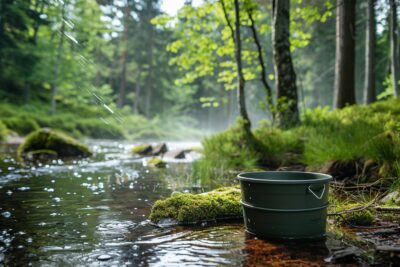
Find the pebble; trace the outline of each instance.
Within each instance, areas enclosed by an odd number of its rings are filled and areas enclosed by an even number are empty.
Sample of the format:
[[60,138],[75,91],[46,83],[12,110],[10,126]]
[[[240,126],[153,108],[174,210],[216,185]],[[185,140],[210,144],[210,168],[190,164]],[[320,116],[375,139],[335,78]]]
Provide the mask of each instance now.
[[0,214],[2,215],[2,216],[6,218],[7,218],[11,217],[11,213],[7,211]]
[[112,257],[112,256],[105,254],[101,255],[96,258],[101,261],[106,261],[111,259]]

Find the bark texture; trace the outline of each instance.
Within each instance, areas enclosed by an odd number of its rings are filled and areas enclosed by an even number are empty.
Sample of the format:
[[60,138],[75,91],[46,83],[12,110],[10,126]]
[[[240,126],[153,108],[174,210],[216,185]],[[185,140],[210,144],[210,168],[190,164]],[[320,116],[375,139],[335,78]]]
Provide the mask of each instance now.
[[247,112],[245,100],[245,81],[243,73],[242,60],[242,50],[240,32],[240,17],[239,0],[234,0],[235,12],[235,51],[235,55],[237,67],[238,81],[237,97],[238,103],[238,107],[240,115],[244,121],[244,127],[247,132],[251,133],[251,123]]
[[290,0],[273,0],[273,30],[272,34],[273,40],[273,54],[275,66],[275,75],[277,95],[277,102],[278,106],[277,119],[280,126],[286,128],[296,125],[299,121],[298,102],[298,98],[296,82],[296,75],[293,66],[290,49],[289,35],[290,33]]
[[400,83],[399,85],[400,77],[400,62],[398,46],[397,25],[397,5],[396,0],[390,0],[390,39],[391,61],[391,67],[392,79],[394,90],[394,94],[397,98],[400,94]]
[[376,101],[375,74],[375,52],[376,32],[375,27],[376,29],[375,22],[375,4],[376,0],[368,0],[367,17],[366,38],[365,61],[365,70],[364,93],[364,103],[368,104]]
[[335,74],[334,97],[334,108],[342,108],[347,105],[356,104],[355,97],[355,18],[356,0],[337,0],[336,29],[336,55]]

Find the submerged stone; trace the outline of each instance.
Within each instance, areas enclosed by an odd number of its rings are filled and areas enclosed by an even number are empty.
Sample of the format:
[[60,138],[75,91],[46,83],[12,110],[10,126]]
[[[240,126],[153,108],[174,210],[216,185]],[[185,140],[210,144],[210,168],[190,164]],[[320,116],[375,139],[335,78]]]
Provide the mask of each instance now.
[[151,167],[161,168],[165,168],[167,164],[166,164],[165,160],[164,162],[161,158],[154,157],[156,158],[152,158],[147,161],[148,165]]
[[106,261],[111,259],[112,257],[113,256],[106,254],[104,254],[97,257],[97,259],[101,261]]
[[132,153],[135,154],[141,155],[148,156],[152,155],[153,151],[153,147],[151,145],[147,144],[143,144],[135,146],[132,149]]
[[173,151],[171,151],[165,155],[167,156],[165,157],[168,157],[176,159],[184,159],[186,156],[185,150],[177,150]]
[[164,200],[160,200],[156,201],[152,208],[150,216],[150,220],[155,223],[163,222],[166,219],[171,219],[175,220],[180,224],[185,224],[198,223],[203,221],[233,218],[238,218],[242,217],[242,207],[240,203],[241,193],[239,188],[235,187],[225,187],[201,194],[181,193],[174,193],[168,198]]
[[87,157],[91,155],[91,153],[88,148],[88,147],[80,143],[76,140],[66,134],[45,128],[46,129],[40,129],[31,133],[27,136],[25,140],[18,148],[17,152],[18,158],[26,160],[31,160],[47,158],[64,157]]

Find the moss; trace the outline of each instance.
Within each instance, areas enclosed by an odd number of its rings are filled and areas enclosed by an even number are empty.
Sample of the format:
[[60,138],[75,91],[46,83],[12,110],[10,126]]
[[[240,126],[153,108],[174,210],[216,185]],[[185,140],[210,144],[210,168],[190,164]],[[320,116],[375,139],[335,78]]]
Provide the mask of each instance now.
[[60,157],[87,157],[91,155],[91,153],[88,148],[88,147],[80,143],[76,140],[70,137],[65,134],[52,130],[48,129],[41,129],[36,131],[35,131],[28,135],[23,143],[18,147],[17,154],[19,159],[28,159],[28,154],[37,151],[54,151]]
[[167,164],[166,164],[165,160],[164,162],[161,158],[154,157],[154,158],[149,159],[147,162],[149,166],[159,168],[165,168]]
[[373,224],[375,220],[375,216],[373,212],[370,210],[367,209],[363,210],[345,214],[341,215],[344,216],[339,220],[343,223],[347,223],[352,225],[363,226],[368,226],[373,225]]
[[236,187],[225,187],[205,193],[200,194],[182,193],[174,193],[168,198],[164,200],[159,200],[153,205],[150,216],[150,220],[154,222],[158,222],[162,219],[171,218],[182,224],[196,223],[207,220],[215,220],[234,217],[242,217],[242,208],[240,202],[240,189]]
[[143,144],[135,146],[134,146],[131,151],[133,154],[146,155],[151,155],[151,154],[153,150],[152,146],[148,144]]

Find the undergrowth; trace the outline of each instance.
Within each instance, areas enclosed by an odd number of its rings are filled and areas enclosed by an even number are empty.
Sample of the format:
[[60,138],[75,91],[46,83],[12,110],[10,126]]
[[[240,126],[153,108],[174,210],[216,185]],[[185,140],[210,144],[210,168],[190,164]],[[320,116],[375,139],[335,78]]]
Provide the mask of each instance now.
[[204,156],[195,166],[195,174],[202,176],[222,177],[229,170],[235,170],[240,171],[256,169],[275,169],[279,167],[300,164],[317,169],[332,161],[361,160],[375,162],[379,167],[379,176],[384,177],[391,177],[400,175],[400,100],[392,99],[365,106],[355,105],[331,112],[328,108],[318,108],[314,110],[307,110],[303,113],[301,126],[286,130],[273,128],[265,124],[252,131],[259,145],[259,150],[241,145],[246,139],[239,120],[232,128],[203,140]]

